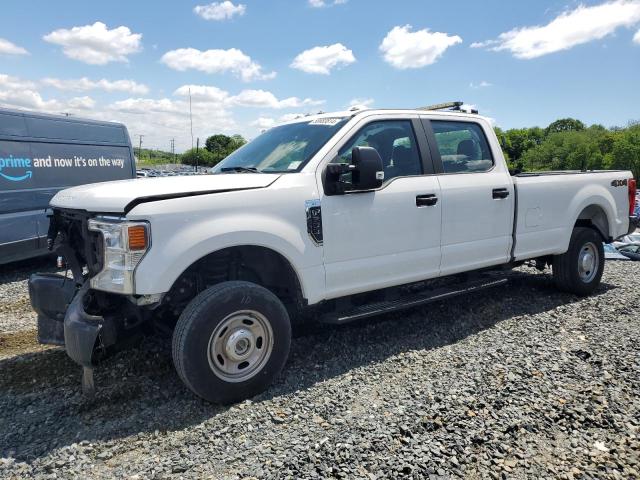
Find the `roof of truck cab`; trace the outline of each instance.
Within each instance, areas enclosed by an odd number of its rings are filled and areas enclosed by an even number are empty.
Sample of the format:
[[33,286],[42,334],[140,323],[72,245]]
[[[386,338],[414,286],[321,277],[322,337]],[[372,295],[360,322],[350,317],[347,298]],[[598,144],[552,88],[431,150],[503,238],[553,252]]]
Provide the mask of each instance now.
[[448,117],[458,117],[468,119],[482,119],[488,121],[488,119],[479,114],[455,111],[437,110],[407,109],[379,109],[361,108],[363,109],[331,112],[321,112],[317,114],[311,114],[303,115],[279,125],[282,125],[312,121],[319,118],[349,118],[368,115],[403,114],[412,115],[419,114],[431,116],[435,117],[439,116]]

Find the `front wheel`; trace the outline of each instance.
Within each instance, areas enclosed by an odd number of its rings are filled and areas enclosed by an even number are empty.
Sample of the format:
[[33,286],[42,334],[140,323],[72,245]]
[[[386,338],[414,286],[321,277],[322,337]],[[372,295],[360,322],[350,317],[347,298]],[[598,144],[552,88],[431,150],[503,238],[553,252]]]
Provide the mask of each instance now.
[[572,233],[568,250],[562,255],[553,256],[553,274],[556,284],[560,289],[583,296],[591,294],[599,286],[604,269],[604,252],[602,239],[596,231],[590,228],[576,227]]
[[277,297],[267,289],[249,282],[231,281],[212,286],[194,298],[180,316],[173,335],[173,358],[176,369],[183,382],[197,395],[210,402],[226,404],[249,398],[267,389],[283,367],[288,356],[291,338],[291,327],[286,309]]

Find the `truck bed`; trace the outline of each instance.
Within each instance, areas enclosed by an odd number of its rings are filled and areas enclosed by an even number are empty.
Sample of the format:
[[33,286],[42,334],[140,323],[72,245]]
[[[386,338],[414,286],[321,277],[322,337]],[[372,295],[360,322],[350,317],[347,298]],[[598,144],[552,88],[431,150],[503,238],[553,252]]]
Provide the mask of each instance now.
[[615,170],[597,171],[555,171],[522,173],[514,176],[516,198],[514,222],[514,244],[512,248],[512,259],[521,260],[546,255],[564,253],[567,249],[573,226],[585,213],[586,208],[596,211],[596,225],[606,239],[616,238],[627,233],[628,227],[628,190],[626,186],[629,172]]

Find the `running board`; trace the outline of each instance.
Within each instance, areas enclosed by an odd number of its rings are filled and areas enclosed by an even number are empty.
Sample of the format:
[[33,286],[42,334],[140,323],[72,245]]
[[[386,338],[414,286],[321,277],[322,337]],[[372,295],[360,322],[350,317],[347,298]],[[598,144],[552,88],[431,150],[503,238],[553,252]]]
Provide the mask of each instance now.
[[345,323],[369,317],[402,310],[419,306],[488,288],[504,285],[508,282],[509,278],[489,279],[483,279],[464,283],[459,288],[449,287],[441,288],[421,293],[407,295],[395,300],[377,302],[357,307],[343,312],[327,314],[320,319],[323,323],[340,324]]

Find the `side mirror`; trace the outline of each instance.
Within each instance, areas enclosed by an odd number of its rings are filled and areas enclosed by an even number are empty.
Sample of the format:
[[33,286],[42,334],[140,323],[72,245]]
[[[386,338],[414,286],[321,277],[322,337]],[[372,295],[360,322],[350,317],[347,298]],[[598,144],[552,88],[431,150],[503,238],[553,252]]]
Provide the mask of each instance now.
[[382,184],[384,180],[384,173],[382,160],[376,149],[369,147],[353,147],[352,154],[351,164],[337,163],[331,163],[327,165],[325,182],[325,192],[329,195],[341,195],[348,191],[368,191],[379,188]]
[[352,164],[354,168],[352,176],[352,181],[354,189],[359,190],[370,190],[378,188],[382,185],[384,178],[383,162],[379,154],[375,148],[369,147],[354,147],[352,150]]

